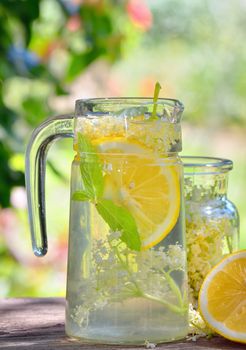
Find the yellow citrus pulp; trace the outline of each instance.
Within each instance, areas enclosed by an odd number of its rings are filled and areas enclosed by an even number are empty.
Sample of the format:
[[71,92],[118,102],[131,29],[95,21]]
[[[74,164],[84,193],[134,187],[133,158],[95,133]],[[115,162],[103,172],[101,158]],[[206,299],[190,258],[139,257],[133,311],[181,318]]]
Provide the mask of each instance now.
[[120,137],[113,137],[99,139],[92,141],[98,150],[101,159],[104,164],[105,174],[104,179],[105,183],[104,198],[112,200],[115,204],[126,207],[136,221],[142,245],[142,249],[147,249],[157,244],[168,235],[173,228],[179,215],[180,205],[180,190],[179,177],[177,165],[166,159],[163,161],[147,148],[139,143],[127,140]]
[[199,297],[199,305],[200,311],[204,319],[213,330],[228,339],[244,343],[246,343],[246,250],[245,250],[229,255],[225,258],[209,272],[204,281],[200,290]]

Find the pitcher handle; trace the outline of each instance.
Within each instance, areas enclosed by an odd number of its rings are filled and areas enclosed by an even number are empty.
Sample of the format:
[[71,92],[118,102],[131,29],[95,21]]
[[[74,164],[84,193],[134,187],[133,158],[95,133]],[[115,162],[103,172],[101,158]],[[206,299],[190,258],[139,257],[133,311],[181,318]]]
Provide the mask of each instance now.
[[44,256],[47,252],[48,248],[46,226],[45,203],[45,180],[46,158],[49,147],[54,141],[60,138],[66,138],[74,136],[73,126],[74,122],[74,115],[62,115],[50,118],[45,121],[33,131],[26,152],[26,166],[25,175],[27,194],[28,209],[32,243],[33,251],[36,256]]

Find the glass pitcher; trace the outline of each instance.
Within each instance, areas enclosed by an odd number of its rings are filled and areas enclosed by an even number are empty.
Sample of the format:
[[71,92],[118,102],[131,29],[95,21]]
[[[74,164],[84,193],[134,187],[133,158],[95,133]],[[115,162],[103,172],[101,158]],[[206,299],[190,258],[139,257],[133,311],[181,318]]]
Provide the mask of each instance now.
[[231,253],[238,250],[239,238],[239,217],[238,212],[234,204],[228,199],[227,194],[228,176],[233,166],[232,161],[227,159],[207,157],[186,156],[181,158],[184,165],[184,183],[185,201],[186,223],[187,254],[188,266],[188,280],[190,300],[195,308],[197,305],[197,299],[201,285],[206,275],[212,268],[216,264],[227,254]]
[[187,277],[184,239],[184,224],[182,174],[182,163],[177,153],[181,150],[181,133],[180,122],[183,106],[178,100],[160,99],[155,103],[150,99],[113,99],[76,100],[75,116],[69,115],[55,117],[47,120],[34,131],[27,150],[26,165],[26,181],[33,250],[38,257],[47,253],[47,244],[45,214],[45,159],[49,145],[56,139],[62,137],[73,137],[75,155],[71,171],[71,193],[66,305],[66,333],[73,338],[102,343],[142,344],[146,341],[156,343],[175,340],[186,336],[188,327]]

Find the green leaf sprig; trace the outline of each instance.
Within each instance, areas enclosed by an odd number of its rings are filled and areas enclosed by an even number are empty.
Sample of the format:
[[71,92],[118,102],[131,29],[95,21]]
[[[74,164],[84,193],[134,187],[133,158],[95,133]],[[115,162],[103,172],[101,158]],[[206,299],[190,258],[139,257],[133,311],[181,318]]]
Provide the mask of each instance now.
[[140,238],[135,220],[129,211],[124,207],[116,205],[112,200],[105,199],[103,198],[104,182],[102,165],[94,147],[85,135],[78,133],[78,148],[80,155],[83,154],[83,157],[80,162],[80,171],[84,186],[84,190],[76,191],[72,194],[72,199],[76,201],[90,201],[94,204],[98,212],[113,231],[119,231],[122,233],[120,238],[131,250],[140,251],[141,247],[141,243]]
[[152,114],[149,120],[154,120],[158,119],[157,114],[157,103],[159,95],[160,89],[161,91],[161,86],[159,82],[156,82],[154,91],[153,104],[153,109]]
[[141,247],[141,243],[138,232],[135,220],[126,208],[115,205],[111,200],[101,199],[96,206],[99,213],[108,224],[113,231],[119,230],[122,232],[121,239],[130,249],[139,251]]

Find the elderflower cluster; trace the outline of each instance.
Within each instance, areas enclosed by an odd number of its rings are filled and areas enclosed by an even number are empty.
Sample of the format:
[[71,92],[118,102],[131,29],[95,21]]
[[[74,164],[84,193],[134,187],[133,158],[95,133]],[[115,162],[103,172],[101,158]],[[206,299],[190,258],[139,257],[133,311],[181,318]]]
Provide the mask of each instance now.
[[146,348],[147,349],[155,349],[156,348],[156,344],[154,343],[152,343],[147,340],[146,339],[144,344]]
[[192,219],[188,218],[186,220],[186,231],[187,249],[188,271],[189,291],[191,300],[195,305],[201,285],[206,275],[217,262],[222,259],[225,252],[225,236],[227,235],[229,239],[232,233],[231,224],[229,218],[222,218],[208,219],[197,214]]
[[[193,186],[193,189],[186,196],[186,236],[187,250],[188,272],[188,280],[190,300],[194,306],[197,306],[197,300],[200,288],[205,277],[214,265],[227,253],[232,252],[234,229],[230,217],[223,215],[211,215],[205,210],[206,200],[210,199],[212,194],[213,189],[208,190],[202,186]],[[186,188],[191,185],[186,182]],[[210,206],[214,205],[212,201],[210,201]]]
[[189,307],[189,335],[186,340],[196,341],[198,338],[203,337],[212,336],[213,332],[206,324],[198,311],[190,304]]
[[[90,261],[90,269],[87,276],[81,279],[79,289],[81,304],[74,307],[71,316],[74,322],[81,327],[87,327],[90,314],[90,312],[103,308],[113,302],[121,302],[127,298],[141,297],[162,302],[162,298],[166,301],[177,299],[177,303],[180,302],[180,295],[183,295],[181,290],[178,297],[169,281],[172,280],[172,272],[177,271],[183,271],[185,264],[185,253],[183,249],[179,244],[170,245],[166,251],[162,246],[156,249],[153,248],[145,251],[133,251],[128,248],[125,243],[120,240],[121,231],[111,231],[106,239],[99,239],[94,241],[91,250]],[[185,306],[186,300],[183,301]]]
[[152,121],[145,120],[144,116],[135,117],[134,121],[129,118],[120,116],[116,117],[111,115],[103,116],[97,119],[89,119],[83,118],[83,121],[77,120],[76,129],[76,133],[81,132],[88,137],[91,141],[104,138],[121,137],[130,142],[137,142],[148,148],[152,151],[164,154],[171,151],[174,147],[179,147],[179,143],[181,139],[181,132],[179,124],[171,123],[166,120],[161,119]]

